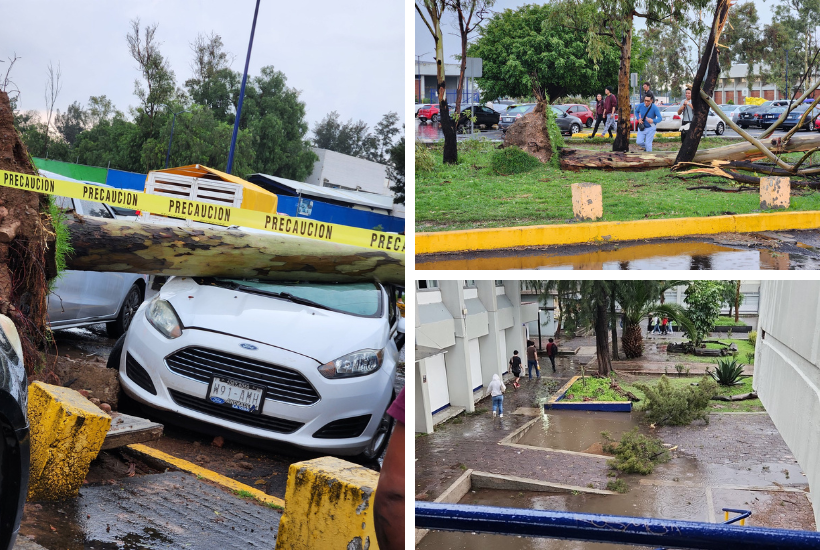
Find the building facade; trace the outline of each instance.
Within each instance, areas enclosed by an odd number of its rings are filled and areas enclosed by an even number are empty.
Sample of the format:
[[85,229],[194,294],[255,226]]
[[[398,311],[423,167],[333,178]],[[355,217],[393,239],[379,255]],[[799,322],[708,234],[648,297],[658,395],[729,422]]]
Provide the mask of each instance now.
[[820,427],[820,332],[817,328],[820,324],[820,281],[762,281],[760,292],[760,317],[755,356],[754,387],[773,422],[807,477],[816,523],[820,525]]
[[509,359],[515,349],[525,359],[527,333],[526,324],[537,319],[537,302],[522,303],[520,281],[440,281],[416,281],[415,305],[416,311],[415,407],[416,432],[431,433],[435,424],[464,411],[471,412],[475,410],[475,402],[484,396],[484,390],[494,375],[506,372]]
[[[748,64],[733,64],[727,72],[720,75],[714,94],[714,101],[719,104],[726,104],[730,102],[737,104],[745,104],[745,97],[761,97],[766,100],[785,99],[789,98],[788,92],[774,84],[764,83],[757,78],[752,84],[750,93],[748,82]],[[820,91],[815,91],[811,98],[820,95]]]

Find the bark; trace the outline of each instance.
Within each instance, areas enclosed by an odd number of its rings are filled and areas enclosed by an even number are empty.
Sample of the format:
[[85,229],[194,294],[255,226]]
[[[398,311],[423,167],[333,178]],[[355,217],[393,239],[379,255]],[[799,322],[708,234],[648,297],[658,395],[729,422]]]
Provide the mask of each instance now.
[[610,299],[610,324],[611,330],[612,352],[612,359],[617,361],[619,358],[618,346],[617,329],[617,318],[614,299]]
[[631,130],[630,117],[631,109],[629,83],[631,59],[632,33],[632,27],[633,15],[629,14],[629,28],[624,34],[621,41],[621,55],[618,79],[618,106],[617,110],[619,118],[617,126],[616,135],[613,145],[613,152],[625,152],[629,150],[629,138]]
[[625,326],[622,341],[622,346],[626,357],[630,359],[642,356],[643,349],[642,334],[640,324],[630,324],[625,321]]
[[692,97],[693,117],[687,137],[678,152],[676,162],[685,162],[692,161],[695,157],[705,128],[708,115],[709,107],[701,97],[699,92],[701,89],[711,97],[719,74],[718,48],[717,44],[728,17],[729,0],[718,0],[712,27],[701,58],[699,67],[694,80]]
[[607,313],[609,298],[604,282],[599,282],[596,289],[594,319],[596,342],[596,350],[598,362],[598,374],[604,376],[608,376],[612,369],[610,356]]
[[68,269],[88,271],[122,272],[185,276],[219,276],[224,277],[347,282],[368,281],[404,284],[404,255],[271,233],[246,232],[221,228],[209,229],[169,226],[86,217],[81,220],[69,219],[67,224],[75,254],[67,259]]

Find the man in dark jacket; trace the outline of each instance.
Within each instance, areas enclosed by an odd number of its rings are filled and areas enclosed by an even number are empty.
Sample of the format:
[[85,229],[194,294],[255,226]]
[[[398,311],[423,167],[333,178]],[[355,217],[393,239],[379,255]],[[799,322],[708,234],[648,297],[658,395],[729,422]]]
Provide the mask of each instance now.
[[647,96],[651,96],[651,101],[654,105],[656,99],[653,91],[651,91],[649,82],[644,82],[642,86],[643,90],[642,96],[641,97],[642,99]]
[[615,116],[615,112],[617,108],[617,98],[612,92],[612,88],[608,85],[605,89],[606,96],[604,100],[604,115],[606,120],[604,128],[602,132],[604,134],[608,133],[610,138],[614,137],[614,132],[616,125]]

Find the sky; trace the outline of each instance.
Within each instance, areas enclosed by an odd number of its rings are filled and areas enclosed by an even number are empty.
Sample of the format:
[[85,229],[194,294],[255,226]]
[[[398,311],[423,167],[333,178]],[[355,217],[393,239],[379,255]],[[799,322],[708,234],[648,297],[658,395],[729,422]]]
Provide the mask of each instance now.
[[[56,105],[62,112],[75,100],[87,105],[89,96],[106,95],[123,113],[139,102],[133,94],[134,80],[140,77],[136,62],[130,57],[126,40],[132,18],[140,18],[142,25],[158,23],[157,38],[162,44],[159,51],[170,61],[179,88],[192,74],[190,67],[193,56],[190,46],[198,34],[220,34],[226,49],[235,56],[231,69],[243,72],[255,5],[254,0],[165,0],[71,0],[0,0],[3,23],[0,35],[0,81],[5,74],[12,56],[20,57],[9,76],[20,91],[20,109],[45,111],[44,92],[48,62],[61,63],[62,89]],[[372,128],[389,110],[399,113],[401,123],[405,120],[404,51],[405,47],[404,2],[373,0],[359,0],[355,3],[330,0],[316,0],[309,3],[261,1],[249,69],[249,78],[259,74],[261,67],[271,65],[286,75],[289,87],[300,90],[310,128],[332,110],[338,112],[342,120],[364,120]]]
[[[442,29],[444,36],[444,53],[447,63],[457,63],[452,56],[460,53],[460,41],[456,18],[452,12],[448,11],[442,22]],[[415,12],[415,55],[421,55],[420,61],[433,61],[435,57],[435,45],[431,34],[417,12]],[[540,4],[544,2],[513,0],[497,0],[491,9],[494,12],[501,12],[508,8],[512,9],[529,4]],[[772,20],[772,7],[778,3],[774,0],[769,0],[764,2],[756,1],[759,20],[762,24]],[[644,28],[643,19],[635,18],[635,29]]]

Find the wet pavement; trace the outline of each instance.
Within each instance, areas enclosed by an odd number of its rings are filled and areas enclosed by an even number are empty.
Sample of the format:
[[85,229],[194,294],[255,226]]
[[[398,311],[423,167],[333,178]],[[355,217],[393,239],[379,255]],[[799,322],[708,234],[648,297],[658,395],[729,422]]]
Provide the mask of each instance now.
[[81,550],[85,549],[108,550],[164,549],[273,548],[282,512],[229,493],[185,473],[170,472],[123,479],[111,484],[82,487],[79,498],[55,503],[27,504],[19,536],[33,541],[49,550]]
[[[519,391],[508,387],[504,400],[505,418],[492,418],[488,398],[477,404],[477,413],[462,415],[436,427],[436,432],[416,437],[416,499],[432,501],[442,493],[467,469],[490,473],[604,490],[611,479],[605,457],[594,455],[602,452],[600,432],[608,429],[614,437],[636,425],[674,449],[671,462],[658,466],[650,476],[620,475],[630,489],[623,495],[558,494],[480,489],[467,494],[461,503],[495,505],[720,522],[723,507],[750,509],[754,512],[749,525],[815,530],[806,477],[766,413],[711,414],[709,425],[699,421],[687,427],[662,427],[655,430],[641,422],[641,413],[604,413],[573,411],[543,411],[543,401],[579,370],[577,364],[594,360],[592,356],[559,357],[556,376],[542,368],[542,381],[523,378]],[[430,532],[417,548],[476,549],[504,547],[510,549],[590,549],[610,547],[590,543],[458,533]],[[593,338],[576,338],[561,344],[593,353]],[[522,435],[517,432],[528,423],[533,423]]]
[[640,270],[645,269],[668,270],[789,270],[820,269],[820,232],[814,230],[741,234],[702,235],[684,238],[651,239],[640,241],[620,241],[616,243],[598,243],[467,252],[451,254],[428,254],[416,256],[416,269],[461,270],[516,269],[575,270]]

